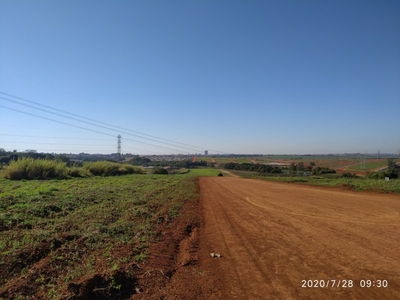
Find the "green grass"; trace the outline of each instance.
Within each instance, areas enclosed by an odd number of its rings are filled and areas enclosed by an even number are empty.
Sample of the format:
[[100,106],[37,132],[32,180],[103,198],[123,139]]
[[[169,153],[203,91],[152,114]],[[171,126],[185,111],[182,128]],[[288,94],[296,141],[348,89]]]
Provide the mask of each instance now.
[[244,177],[275,181],[300,184],[318,186],[332,187],[343,188],[348,188],[357,191],[369,191],[389,193],[400,193],[400,179],[387,181],[364,178],[334,178],[331,176],[322,177],[316,176],[304,177],[300,177],[283,176],[279,177],[273,176],[269,176],[265,177],[252,174],[251,175],[243,176],[244,174],[241,175]]
[[9,165],[2,171],[4,178],[15,180],[20,180],[24,179],[28,180],[41,179],[55,179],[53,178],[61,179],[74,177],[101,176],[113,176],[131,174],[140,174],[143,172],[141,168],[130,165],[107,161],[88,162],[83,165],[83,167],[67,167],[66,163],[60,161],[28,158],[21,158],[16,161],[11,161]]
[[[79,282],[83,278],[89,278],[97,274],[103,274],[108,284],[112,283],[111,277],[118,271],[129,277],[133,265],[146,260],[148,246],[157,239],[156,228],[160,225],[166,225],[179,216],[181,207],[188,201],[197,201],[199,197],[197,186],[197,176],[215,176],[218,170],[196,169],[185,174],[177,175],[140,175],[136,174],[113,177],[93,177],[58,180],[29,180],[13,181],[0,178],[0,266],[2,270],[0,281],[0,286],[23,274],[28,274],[26,279],[27,285],[35,285],[42,281],[46,283],[41,285],[45,293],[66,294],[68,284]],[[46,259],[46,272],[29,268],[40,259]]]
[[216,169],[204,168],[198,168],[196,169],[190,169],[188,175],[193,176],[199,177],[200,176],[217,176],[220,172],[220,171]]
[[4,172],[4,177],[8,179],[16,180],[27,179],[36,179],[59,178],[63,178],[67,177],[67,168],[66,163],[58,161],[50,160],[27,158],[21,158],[17,161],[11,161],[9,165]]
[[111,176],[131,174],[140,174],[142,173],[141,168],[126,164],[122,164],[113,162],[105,161],[99,161],[95,162],[88,162],[84,164],[83,169],[86,170],[93,175],[98,176]]
[[369,170],[387,166],[387,160],[379,160],[381,161],[370,162],[366,162],[365,165],[360,165],[360,163],[358,163],[352,166],[349,166],[347,169],[355,171],[364,170]]

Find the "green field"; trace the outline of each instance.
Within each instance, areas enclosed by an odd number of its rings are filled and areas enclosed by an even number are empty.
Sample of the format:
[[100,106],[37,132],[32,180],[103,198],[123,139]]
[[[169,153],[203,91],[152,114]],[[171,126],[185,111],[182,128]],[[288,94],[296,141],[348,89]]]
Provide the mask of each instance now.
[[387,160],[378,160],[380,161],[366,162],[362,165],[359,163],[358,163],[352,166],[349,166],[347,169],[355,171],[364,170],[370,170],[378,168],[387,166]]
[[388,181],[364,178],[334,178],[338,174],[328,174],[324,177],[314,176],[305,177],[299,176],[260,176],[256,174],[250,172],[247,174],[243,172],[240,173],[236,172],[232,172],[239,174],[243,177],[260,179],[281,182],[301,184],[308,185],[341,188],[349,189],[357,191],[368,191],[390,193],[400,193],[400,179],[397,179]]
[[101,293],[93,296],[117,298],[125,294],[121,283],[125,281],[134,281],[133,267],[147,258],[147,247],[157,239],[155,228],[161,225],[166,226],[179,215],[181,207],[188,201],[198,201],[197,176],[216,176],[219,170],[207,169],[194,169],[185,174],[169,175],[152,175],[138,174],[110,177],[93,177],[56,180],[29,180],[13,181],[0,178],[0,287],[0,298],[8,297],[6,293],[8,286],[21,279],[28,285],[35,295],[39,295],[43,298],[66,298],[74,296],[71,286],[96,278],[102,283]]
[[200,176],[217,176],[220,171],[216,169],[200,168],[196,169],[190,169],[188,173],[189,176],[199,177]]

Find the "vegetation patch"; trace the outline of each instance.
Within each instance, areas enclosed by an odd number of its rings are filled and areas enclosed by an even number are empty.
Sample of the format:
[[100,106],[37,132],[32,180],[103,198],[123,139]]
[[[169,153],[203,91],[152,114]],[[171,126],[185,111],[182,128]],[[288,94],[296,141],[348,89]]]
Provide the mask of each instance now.
[[141,168],[136,167],[126,164],[121,164],[113,162],[105,161],[98,161],[96,162],[88,162],[83,165],[83,168],[89,172],[93,175],[98,176],[112,176],[132,174],[141,174],[142,172]]
[[40,298],[71,299],[94,298],[103,299],[128,298],[137,292],[136,278],[141,266],[148,258],[148,247],[159,238],[157,228],[167,225],[179,216],[185,202],[198,200],[197,177],[188,174],[166,176],[133,174],[115,177],[95,176],[62,180],[22,180],[17,182],[0,178],[0,298],[24,298],[29,297]]
[[226,163],[223,168],[230,170],[247,171],[263,173],[282,173],[282,169],[278,167],[274,167],[270,165],[261,164],[243,163],[237,163],[229,162],[231,163]]
[[283,182],[312,185],[315,186],[320,186],[342,188],[349,189],[357,191],[369,191],[389,193],[400,193],[400,181],[399,179],[387,181],[356,177],[350,178],[340,177],[342,178],[333,178],[317,176],[302,177],[288,176],[266,176],[252,175],[247,177]]
[[54,179],[62,179],[76,177],[99,176],[115,176],[131,174],[140,174],[143,172],[141,168],[130,165],[107,161],[88,162],[83,164],[83,166],[74,166],[76,165],[67,166],[67,163],[60,160],[41,159],[37,159],[30,157],[23,157],[16,160],[11,160],[4,171],[3,177],[7,179],[16,180]]
[[5,169],[4,176],[5,178],[13,180],[30,179],[37,179],[60,178],[66,178],[67,174],[67,170],[66,163],[60,161],[40,159],[36,159],[29,157],[25,158],[21,158],[16,161],[10,161],[9,166]]
[[196,169],[190,169],[189,173],[187,174],[190,176],[197,176],[195,177],[202,176],[218,176],[219,172],[220,171],[216,169],[206,168],[198,168]]

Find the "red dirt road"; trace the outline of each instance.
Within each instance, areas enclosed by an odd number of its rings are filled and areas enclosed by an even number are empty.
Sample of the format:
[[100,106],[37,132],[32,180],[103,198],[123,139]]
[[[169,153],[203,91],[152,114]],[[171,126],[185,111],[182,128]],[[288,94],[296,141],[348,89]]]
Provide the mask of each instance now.
[[[208,299],[400,299],[400,197],[396,195],[387,195],[360,193],[276,183],[249,179],[222,177],[204,177],[199,180],[203,221],[200,231],[200,244],[199,263],[196,268],[198,282],[202,287],[201,298]],[[324,285],[320,280],[325,280],[325,287],[303,287],[303,280],[318,280],[318,286]],[[375,286],[360,288],[360,280],[373,280]],[[210,252],[220,253],[222,258],[211,258]],[[386,284],[387,279],[388,287],[376,287],[380,284]]]

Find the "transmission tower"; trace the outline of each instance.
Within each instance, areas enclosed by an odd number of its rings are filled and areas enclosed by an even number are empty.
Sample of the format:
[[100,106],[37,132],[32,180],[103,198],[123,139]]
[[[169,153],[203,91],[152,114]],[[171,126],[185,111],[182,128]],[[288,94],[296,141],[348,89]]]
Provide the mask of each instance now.
[[363,169],[365,169],[365,165],[366,153],[364,157],[360,152],[360,170]]
[[117,139],[117,156],[119,162],[121,159],[121,136],[120,133],[117,137],[118,141]]

